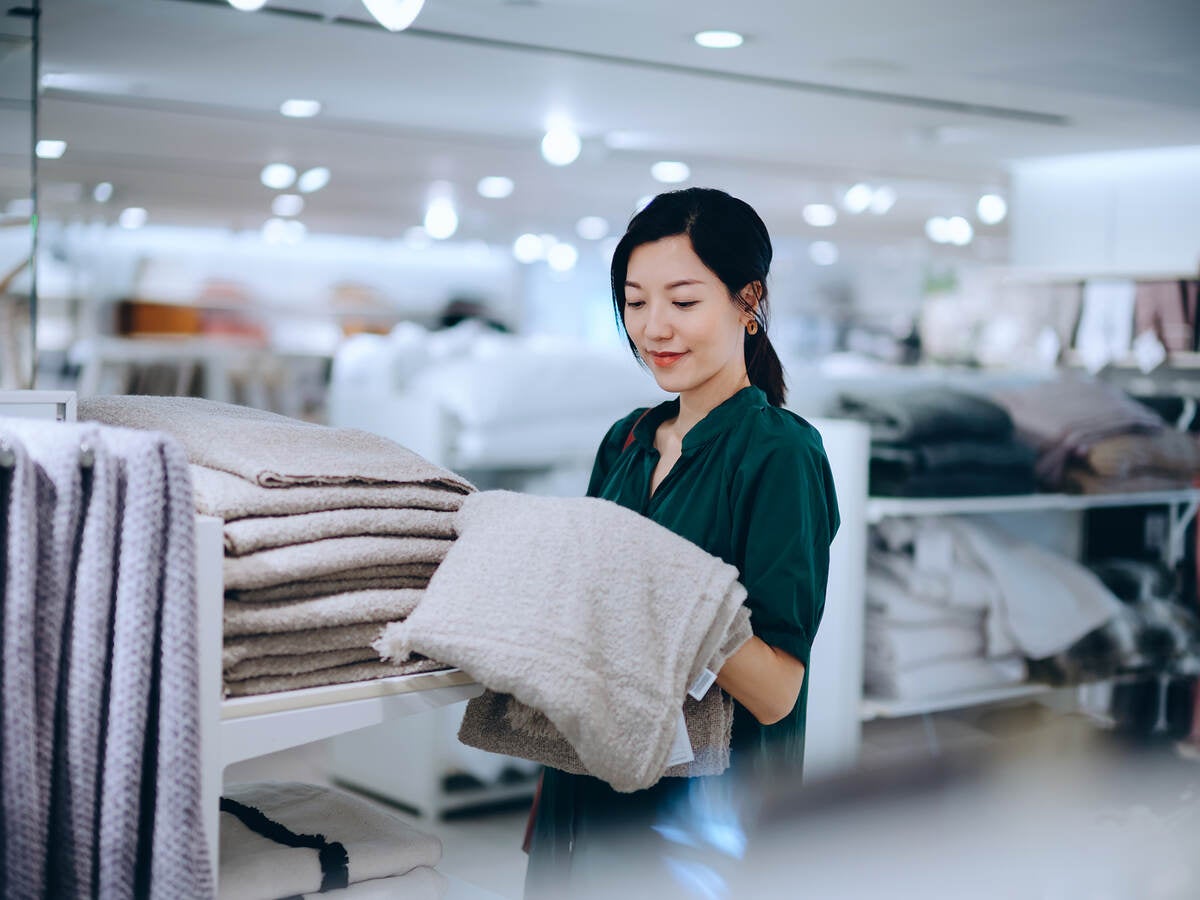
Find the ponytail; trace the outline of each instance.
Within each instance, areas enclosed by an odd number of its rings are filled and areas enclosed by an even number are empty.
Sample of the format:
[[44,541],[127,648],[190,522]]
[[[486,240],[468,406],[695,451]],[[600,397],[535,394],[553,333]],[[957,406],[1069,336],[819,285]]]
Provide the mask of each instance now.
[[772,406],[779,407],[784,405],[786,398],[786,388],[784,372],[781,362],[764,328],[760,327],[756,334],[745,336],[744,352],[747,371],[751,384],[763,391]]

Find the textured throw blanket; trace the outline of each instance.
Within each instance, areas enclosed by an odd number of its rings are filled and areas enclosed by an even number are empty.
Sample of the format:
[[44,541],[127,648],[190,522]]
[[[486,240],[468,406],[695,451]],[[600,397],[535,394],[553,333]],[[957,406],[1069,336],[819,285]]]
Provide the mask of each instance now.
[[248,518],[228,523],[224,526],[224,541],[228,555],[240,556],[263,550],[339,537],[372,536],[416,537],[442,539],[453,539],[453,513],[434,510],[361,508],[326,511],[280,516]]
[[132,428],[163,431],[174,435],[183,445],[192,463],[234,474],[264,487],[285,487],[295,485],[386,484],[425,484],[467,493],[472,486],[462,478],[431,463],[411,451],[383,437],[354,429],[331,428],[307,423],[263,411],[195,398],[127,396],[110,396],[79,400],[79,418]]
[[405,618],[415,609],[423,595],[423,590],[371,590],[343,593],[286,601],[248,603],[226,598],[224,606],[224,638],[248,635],[261,635],[374,623],[383,624]]
[[297,580],[353,575],[357,569],[385,565],[417,564],[424,566],[435,566],[441,562],[452,544],[450,540],[416,537],[377,537],[366,536],[332,538],[315,542],[263,550],[240,557],[226,557],[224,561],[225,589],[235,591],[271,587]]
[[289,782],[230,785],[222,798],[220,822],[220,897],[224,900],[265,900],[333,890],[366,881],[402,875],[421,867],[434,867],[441,860],[442,848],[439,839],[414,829],[375,804],[345,792],[320,786]]
[[735,569],[652,521],[608,501],[591,498],[534,497],[495,490],[470,496],[464,503],[456,523],[459,538],[432,579],[422,602],[406,621],[390,624],[376,646],[384,658],[402,660],[414,651],[461,668],[479,682],[543,713],[576,751],[585,770],[623,792],[651,786],[664,774],[677,721],[689,685],[719,654],[745,597]]

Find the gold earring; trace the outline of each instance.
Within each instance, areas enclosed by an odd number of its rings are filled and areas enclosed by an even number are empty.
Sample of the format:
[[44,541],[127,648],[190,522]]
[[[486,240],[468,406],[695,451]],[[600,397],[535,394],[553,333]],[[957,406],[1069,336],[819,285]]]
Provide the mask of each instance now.
[[759,327],[756,320],[752,319],[747,323],[746,327],[746,331],[748,335],[755,335],[758,331]]

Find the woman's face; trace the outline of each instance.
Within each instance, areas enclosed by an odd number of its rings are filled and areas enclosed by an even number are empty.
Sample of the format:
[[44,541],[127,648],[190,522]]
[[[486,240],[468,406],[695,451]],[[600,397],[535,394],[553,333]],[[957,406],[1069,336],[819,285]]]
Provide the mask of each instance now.
[[724,284],[697,256],[687,235],[675,235],[636,247],[630,257],[625,285],[624,325],[659,386],[666,391],[683,394],[701,388],[741,384],[746,373],[744,358],[744,330],[750,316],[735,307]]

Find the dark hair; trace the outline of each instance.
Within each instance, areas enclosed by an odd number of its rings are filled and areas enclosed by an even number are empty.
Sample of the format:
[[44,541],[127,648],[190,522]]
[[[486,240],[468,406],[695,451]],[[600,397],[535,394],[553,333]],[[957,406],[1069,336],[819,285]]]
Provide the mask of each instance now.
[[[687,235],[696,254],[706,267],[716,274],[728,290],[732,302],[744,312],[752,313],[759,326],[757,334],[745,336],[745,362],[751,383],[763,390],[772,406],[783,406],[786,390],[782,365],[767,335],[767,277],[773,252],[767,229],[758,214],[745,202],[717,189],[689,188],[660,194],[632,218],[614,252],[611,264],[611,283],[614,308],[618,322],[624,332],[625,284],[630,256],[638,246],[676,235]],[[759,286],[758,305],[753,309],[743,296],[745,289],[756,282]],[[626,332],[627,339],[635,357],[640,359],[636,345]]]

